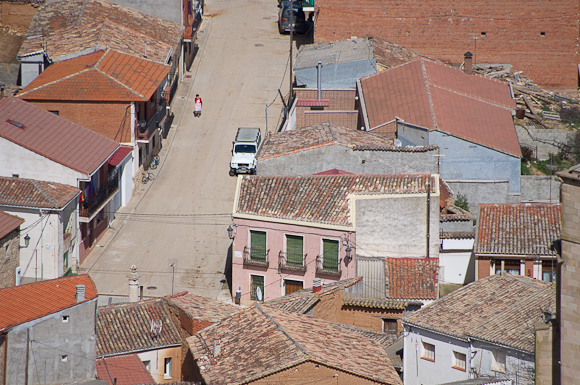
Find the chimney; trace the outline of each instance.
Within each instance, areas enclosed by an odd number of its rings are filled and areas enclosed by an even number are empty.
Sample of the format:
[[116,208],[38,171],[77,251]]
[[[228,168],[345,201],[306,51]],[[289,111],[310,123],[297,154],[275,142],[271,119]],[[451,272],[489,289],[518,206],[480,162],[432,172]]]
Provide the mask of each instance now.
[[467,74],[472,74],[473,72],[473,55],[469,51],[464,54],[464,72]]
[[322,283],[320,278],[314,278],[313,281],[313,285],[312,292],[315,293],[319,292],[321,291]]
[[130,269],[132,271],[126,276],[129,280],[129,302],[138,302],[139,300],[139,280],[140,276],[137,273],[137,267],[133,264]]
[[85,285],[76,285],[76,302],[78,303],[86,300],[85,293]]
[[218,340],[214,340],[213,349],[213,357],[216,357],[220,354],[221,350],[221,344],[220,346],[221,341],[219,338]]
[[321,72],[322,62],[320,61],[318,61],[317,68],[317,88],[318,94],[317,92],[318,100],[319,101],[321,101]]

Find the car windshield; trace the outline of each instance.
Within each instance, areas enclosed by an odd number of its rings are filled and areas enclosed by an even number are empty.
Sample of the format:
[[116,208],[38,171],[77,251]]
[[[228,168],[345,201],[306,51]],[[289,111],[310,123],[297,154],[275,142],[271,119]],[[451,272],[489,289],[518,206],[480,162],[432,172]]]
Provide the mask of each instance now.
[[254,145],[236,145],[235,148],[235,152],[238,153],[255,153],[256,151],[256,149]]

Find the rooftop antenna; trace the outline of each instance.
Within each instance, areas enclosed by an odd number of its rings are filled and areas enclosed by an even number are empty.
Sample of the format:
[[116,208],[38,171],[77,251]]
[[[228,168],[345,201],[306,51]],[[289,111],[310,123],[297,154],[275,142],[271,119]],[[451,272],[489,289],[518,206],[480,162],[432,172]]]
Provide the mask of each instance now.
[[151,333],[155,334],[154,335],[154,338],[158,338],[161,332],[162,328],[162,320],[160,319],[156,319],[158,320],[151,320]]

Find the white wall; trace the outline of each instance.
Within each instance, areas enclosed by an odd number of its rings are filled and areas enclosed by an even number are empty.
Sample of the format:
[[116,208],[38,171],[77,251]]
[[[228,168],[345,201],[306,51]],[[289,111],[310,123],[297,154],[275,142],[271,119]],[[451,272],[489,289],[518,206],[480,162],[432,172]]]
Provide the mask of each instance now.
[[44,70],[44,53],[38,53],[38,54],[27,56],[20,59],[21,65],[20,71],[21,73],[21,84],[22,88],[26,87],[30,83]]
[[86,179],[87,175],[74,170],[29,150],[3,138],[0,138],[0,176],[11,177],[16,173],[19,177],[24,178],[48,181],[70,185],[75,187],[79,186],[79,179]]
[[464,284],[470,265],[472,251],[474,243],[474,239],[443,239],[441,242],[441,251],[439,255],[440,275],[440,283],[445,283]]
[[[467,341],[429,332],[425,330],[405,325],[404,338],[403,364],[404,384],[409,385],[421,384],[426,385],[437,384],[464,380],[470,378],[485,376],[495,377],[499,379],[511,379],[519,385],[534,385],[532,376],[534,365],[534,355],[477,341]],[[503,350],[506,355],[506,372],[492,370],[493,350]],[[422,341],[435,345],[435,361],[431,361],[421,358],[422,350]],[[452,367],[454,352],[466,354],[466,368],[472,369],[464,371]]]
[[30,238],[29,247],[20,249],[20,264],[23,283],[60,277],[64,274],[63,261],[63,255],[68,249],[62,240],[65,232],[64,224],[68,215],[73,232],[71,242],[69,256],[69,266],[75,264],[78,259],[78,247],[79,239],[77,209],[79,200],[75,199],[62,211],[45,211],[46,215],[42,219],[39,209],[23,209],[6,206],[0,206],[0,210],[22,218],[26,221],[21,225],[20,245],[24,246],[24,238],[27,234]]

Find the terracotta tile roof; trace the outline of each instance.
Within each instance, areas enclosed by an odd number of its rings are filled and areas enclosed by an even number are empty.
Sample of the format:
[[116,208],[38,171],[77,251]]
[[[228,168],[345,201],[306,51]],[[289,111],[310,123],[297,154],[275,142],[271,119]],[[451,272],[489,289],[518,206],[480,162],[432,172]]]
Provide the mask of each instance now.
[[416,258],[385,258],[385,279],[387,298],[395,299],[420,300],[432,300],[437,299],[438,291],[438,278],[439,258],[420,259]]
[[26,36],[29,37],[46,35],[58,30],[78,26],[86,25],[98,21],[108,20],[131,30],[169,45],[175,49],[179,47],[184,28],[174,23],[165,21],[110,2],[99,0],[65,0],[54,2],[46,3],[34,16]]
[[[17,98],[7,97],[0,101],[0,137],[72,169],[88,175],[93,174],[119,147],[118,143],[90,130]],[[6,121],[11,120],[23,124],[22,129]]]
[[[155,299],[146,301],[103,307],[99,308],[97,315],[97,358],[111,355],[157,349],[170,346],[180,345],[182,341],[178,331],[167,309],[166,299]],[[151,330],[152,321],[162,320],[162,329],[158,337]]]
[[110,385],[125,385],[148,384],[157,384],[140,359],[136,354],[129,354],[104,358],[100,358],[96,360],[97,379],[105,380]]
[[191,318],[201,320],[213,322],[218,322],[241,311],[240,307],[229,303],[225,303],[211,298],[204,297],[186,292],[176,294],[172,297],[167,297],[167,300],[186,312]]
[[144,57],[146,45],[147,59],[166,65],[172,52],[172,46],[107,19],[103,19],[89,23],[70,27],[53,31],[44,36],[31,37],[25,40],[20,48],[19,55],[23,56],[44,50],[52,62],[57,62],[68,58],[95,51],[109,49],[137,57]]
[[361,328],[349,325],[341,324],[337,324],[347,330],[352,331],[374,341],[378,342],[385,351],[387,351],[388,347],[398,339],[399,337],[396,335],[378,332],[368,329]]
[[475,233],[474,231],[470,232],[469,231],[459,232],[455,231],[457,232],[440,232],[439,235],[439,239],[474,239],[475,237]]
[[434,177],[427,175],[329,175],[319,176],[248,176],[240,177],[234,212],[234,217],[241,214],[316,223],[348,226],[352,226],[352,216],[350,212],[350,195],[354,194],[367,195],[390,194],[410,194],[425,193],[428,180],[434,188]]
[[536,256],[536,255],[551,256],[557,255],[550,249],[554,240],[560,239],[561,231],[561,205],[556,203],[518,203],[516,204],[480,204],[480,211],[476,241],[474,250],[475,254],[504,254]]
[[446,206],[440,213],[440,221],[444,222],[455,221],[472,221],[474,218],[473,214],[452,204]]
[[12,215],[0,210],[0,239],[11,233],[13,231],[19,228],[20,225],[25,222],[25,220],[17,216]]
[[324,123],[319,125],[276,133],[269,135],[260,148],[258,155],[258,159],[266,159],[297,152],[335,144],[355,149],[361,146],[380,146],[387,148],[394,149],[393,141],[385,138],[381,136],[366,132],[349,129]]
[[471,283],[414,312],[402,320],[406,324],[416,326],[464,340],[468,338],[481,340],[504,345],[534,354],[535,338],[533,324],[541,320],[544,311],[555,314],[555,290],[550,284],[534,279],[523,276],[516,276],[505,273],[502,275],[494,275]]
[[[402,384],[383,348],[376,342],[341,326],[305,315],[290,313],[272,308],[255,305],[253,307],[230,318],[187,339],[192,353],[199,364],[204,381],[215,385],[226,384],[240,384],[255,380],[306,361],[315,362],[344,371],[385,384]],[[220,339],[221,353],[215,358],[212,353],[213,343]]]
[[4,206],[37,208],[60,209],[64,207],[72,200],[80,194],[81,190],[75,187],[58,183],[42,181],[30,179],[7,177],[0,177],[0,205]]
[[324,284],[319,292],[313,293],[311,288],[300,290],[295,292],[263,303],[264,306],[271,307],[294,313],[305,314],[317,303],[319,302],[321,297],[334,293],[339,290],[342,290],[353,285],[362,280],[362,276],[355,278],[351,278],[330,283]]
[[141,58],[123,54],[115,51],[109,50],[105,51],[99,51],[53,64],[44,71],[16,96],[26,100],[94,101],[147,101],[156,91],[169,72],[170,67]]
[[97,298],[98,293],[94,282],[87,274],[81,275],[64,277],[4,288],[0,289],[0,332],[5,331],[13,327],[69,308],[77,305],[76,296],[76,285],[85,285],[85,301],[89,301]]
[[388,309],[399,310],[403,310],[407,307],[408,301],[385,298],[381,299],[377,298],[367,298],[349,297],[345,296],[343,299],[343,305],[348,306],[353,306],[369,308]]
[[468,75],[459,70],[440,63],[421,58],[394,68],[360,79],[366,105],[370,128],[389,122],[398,117],[408,123],[432,130],[439,130],[469,141],[517,156],[522,156],[510,109],[515,109],[515,102],[512,98],[507,83],[477,75]]

